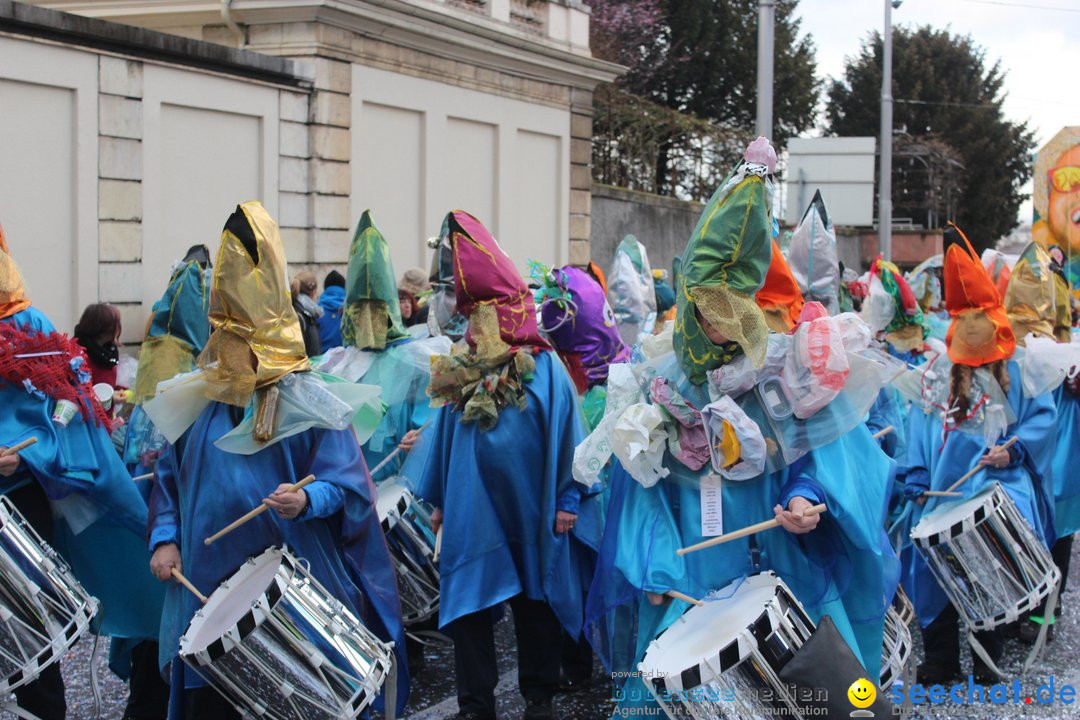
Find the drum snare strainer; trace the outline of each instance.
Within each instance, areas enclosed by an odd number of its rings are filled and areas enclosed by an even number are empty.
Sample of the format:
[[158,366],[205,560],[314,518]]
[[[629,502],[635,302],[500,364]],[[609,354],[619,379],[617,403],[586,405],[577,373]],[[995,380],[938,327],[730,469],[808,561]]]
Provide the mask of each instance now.
[[244,714],[276,720],[335,720],[356,718],[377,696],[385,681],[392,680],[392,646],[376,638],[354,614],[333,597],[287,549],[273,547],[250,559],[214,592],[195,615],[180,642],[180,657],[230,700]]
[[731,597],[691,608],[651,644],[638,668],[646,685],[651,687],[659,704],[670,718],[702,717],[742,719],[759,718],[780,712],[792,717],[801,717],[796,706],[787,702],[784,683],[779,679],[779,672],[813,633],[815,626],[784,583],[774,573],[766,572],[733,583],[719,593]]
[[973,630],[986,630],[1015,621],[1039,605],[1058,585],[1060,574],[1049,553],[1000,484],[996,483],[969,499],[943,505],[924,517],[912,531],[911,537],[959,614]]

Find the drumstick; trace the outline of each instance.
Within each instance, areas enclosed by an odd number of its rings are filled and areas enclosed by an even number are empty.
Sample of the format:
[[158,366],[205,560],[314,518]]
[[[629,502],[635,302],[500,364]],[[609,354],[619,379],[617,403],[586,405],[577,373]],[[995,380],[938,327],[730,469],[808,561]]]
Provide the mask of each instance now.
[[[753,534],[777,527],[781,524],[776,518],[764,521],[733,532],[718,536],[691,546],[677,549],[676,553],[680,556],[706,548],[721,544]],[[808,517],[828,511],[824,503],[808,507],[804,512],[804,517]]]
[[36,437],[31,437],[23,441],[0,452],[0,456],[6,457],[19,452],[24,449],[33,445],[39,441]]
[[180,583],[196,596],[204,604],[208,601],[207,597],[201,593],[197,589],[180,571],[173,567],[171,570],[171,575]]
[[432,562],[437,562],[440,556],[443,534],[443,526],[441,523],[436,533],[434,553],[433,552]]
[[154,472],[143,474],[144,475],[135,476],[131,479],[135,482],[150,480],[154,477]]
[[[380,462],[373,468],[369,471],[369,475],[373,477],[375,475],[388,463],[402,451],[400,444]],[[422,433],[425,428],[430,424],[431,420],[430,419],[417,429],[417,434]]]
[[[232,531],[266,511],[269,506],[261,504],[221,530],[204,540],[204,545],[209,545],[226,534]],[[315,480],[315,475],[309,475],[299,482],[294,484],[285,490],[285,492],[296,492],[309,484]]]
[[924,491],[921,496],[936,497],[962,497],[963,493],[951,491]]
[[[986,466],[978,465],[972,469],[949,487],[948,486],[947,491],[952,491],[965,482]],[[1018,441],[1018,436],[1014,436],[1002,445],[997,447],[1000,449],[1007,449]]]
[[703,606],[704,602],[676,590],[670,590],[665,594],[675,599],[683,601],[696,606]]
[[876,440],[885,436],[894,431],[894,426],[890,425],[873,434],[872,438]]

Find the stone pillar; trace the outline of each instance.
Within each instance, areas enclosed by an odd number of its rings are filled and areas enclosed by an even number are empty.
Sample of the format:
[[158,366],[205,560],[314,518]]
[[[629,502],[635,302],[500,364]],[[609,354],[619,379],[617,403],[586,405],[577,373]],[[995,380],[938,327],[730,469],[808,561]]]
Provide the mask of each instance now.
[[351,216],[351,161],[352,156],[351,115],[352,66],[349,62],[318,56],[314,61],[316,70],[315,87],[310,100],[309,126],[311,137],[312,218],[313,240],[311,262],[323,269],[347,263],[352,228],[356,219]]
[[570,179],[569,260],[572,265],[587,265],[590,259],[590,225],[592,177],[591,154],[593,107],[593,92],[573,87],[571,91],[571,118]]
[[145,318],[141,307],[142,291],[141,261],[143,250],[141,222],[143,165],[142,150],[143,127],[142,118],[143,70],[142,63],[103,55],[99,57],[98,219],[99,295],[101,301],[116,305],[121,311],[124,342],[142,342]]

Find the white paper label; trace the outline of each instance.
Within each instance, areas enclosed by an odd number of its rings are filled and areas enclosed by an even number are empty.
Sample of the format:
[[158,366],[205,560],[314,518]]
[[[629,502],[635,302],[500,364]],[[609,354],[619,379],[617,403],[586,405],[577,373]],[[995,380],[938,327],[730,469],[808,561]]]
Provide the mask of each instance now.
[[723,534],[721,475],[711,473],[701,478],[700,485],[701,533],[703,537],[715,537]]

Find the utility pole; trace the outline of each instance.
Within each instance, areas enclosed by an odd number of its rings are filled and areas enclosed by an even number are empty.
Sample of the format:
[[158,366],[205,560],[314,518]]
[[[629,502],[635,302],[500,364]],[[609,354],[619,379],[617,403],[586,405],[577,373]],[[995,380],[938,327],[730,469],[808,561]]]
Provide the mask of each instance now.
[[759,0],[758,54],[757,63],[757,101],[756,134],[768,138],[771,142],[773,124],[774,40],[775,0]]
[[881,103],[879,202],[879,248],[884,260],[891,261],[892,256],[892,212],[891,189],[893,109],[892,84],[892,41],[891,10],[900,6],[902,0],[884,0],[883,61]]

